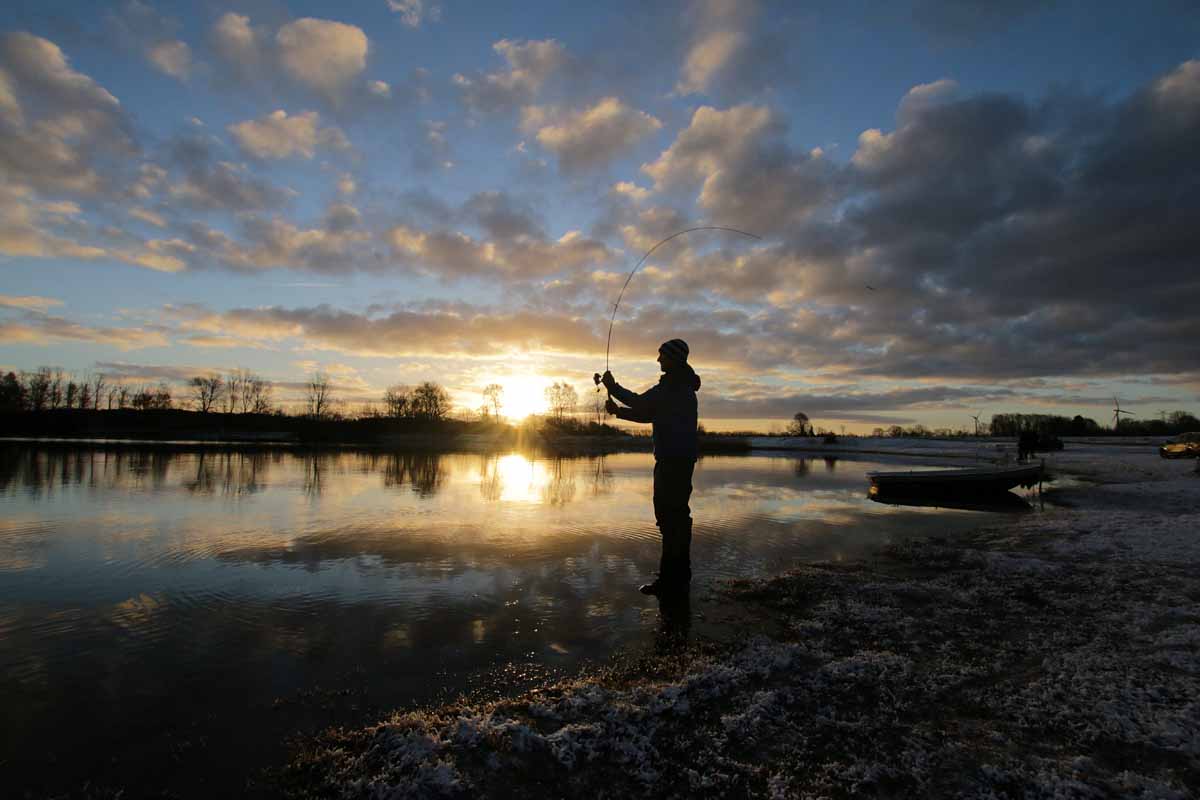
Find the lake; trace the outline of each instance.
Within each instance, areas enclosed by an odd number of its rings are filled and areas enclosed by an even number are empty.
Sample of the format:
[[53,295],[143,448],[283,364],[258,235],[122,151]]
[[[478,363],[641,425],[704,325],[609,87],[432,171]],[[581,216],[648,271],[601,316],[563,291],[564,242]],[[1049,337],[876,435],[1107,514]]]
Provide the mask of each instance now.
[[[657,565],[659,541],[651,509],[651,456],[643,453],[587,458],[548,458],[522,454],[456,454],[3,445],[0,452],[0,762],[7,786],[39,793],[92,786],[197,796],[243,791],[256,769],[282,761],[286,737],[336,724],[364,724],[391,708],[518,688],[601,661],[620,650],[652,646],[665,630],[656,599],[635,591]],[[695,472],[692,609],[687,619],[716,625],[712,586],[721,579],[771,574],[803,561],[859,557],[903,536],[950,535],[980,524],[976,512],[880,505],[867,499],[865,472],[887,466],[866,461],[746,455],[703,458]]]

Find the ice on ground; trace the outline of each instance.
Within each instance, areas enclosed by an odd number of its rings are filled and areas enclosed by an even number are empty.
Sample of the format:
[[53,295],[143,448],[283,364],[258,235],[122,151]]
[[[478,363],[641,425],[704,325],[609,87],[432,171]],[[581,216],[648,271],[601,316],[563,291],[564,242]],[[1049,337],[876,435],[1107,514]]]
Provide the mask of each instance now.
[[504,701],[404,713],[308,754],[301,766],[309,782],[305,794],[347,797],[629,796],[904,797],[1193,797],[1200,792],[1200,479],[1185,475],[1191,465],[1162,461],[1151,451],[1099,447],[1075,455],[1068,446],[1054,468],[1095,483],[1072,491],[1073,506],[1012,518],[982,518],[981,529],[959,542],[908,542],[891,548],[868,564],[813,564],[773,579],[740,582],[727,588],[730,600],[778,622],[775,638],[758,635],[726,647],[696,645],[647,662],[648,672],[566,681]]

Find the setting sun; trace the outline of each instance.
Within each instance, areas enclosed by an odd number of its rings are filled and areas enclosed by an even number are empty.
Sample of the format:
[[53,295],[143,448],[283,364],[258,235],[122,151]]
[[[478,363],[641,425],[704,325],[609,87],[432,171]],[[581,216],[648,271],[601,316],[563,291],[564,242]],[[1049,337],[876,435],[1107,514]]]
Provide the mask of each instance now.
[[486,383],[497,383],[503,387],[500,410],[501,416],[511,421],[518,422],[531,415],[545,412],[547,408],[545,389],[554,382],[547,378],[531,376],[508,376],[497,378]]

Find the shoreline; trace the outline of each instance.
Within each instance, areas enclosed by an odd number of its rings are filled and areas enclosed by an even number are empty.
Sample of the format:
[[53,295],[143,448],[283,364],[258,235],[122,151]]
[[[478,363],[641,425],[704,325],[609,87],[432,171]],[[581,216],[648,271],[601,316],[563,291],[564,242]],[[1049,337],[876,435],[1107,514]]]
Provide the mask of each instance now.
[[[418,451],[442,453],[505,453],[523,451],[541,452],[553,456],[595,456],[620,453],[650,452],[653,443],[649,436],[560,435],[555,437],[426,432],[392,435],[373,441],[345,441],[274,438],[273,433],[224,438],[194,437],[148,438],[132,436],[0,436],[0,444],[63,448],[213,450],[279,450],[296,452],[381,451]],[[791,454],[823,457],[881,456],[1000,463],[1016,459],[1016,444],[1012,439],[986,437],[955,439],[893,437],[843,437],[829,445],[814,437],[787,437],[706,435],[700,437],[700,455],[745,454]],[[1161,443],[1161,437],[1084,437],[1064,439],[1068,450],[1041,452],[1035,455],[1053,465],[1064,452],[1069,462],[1074,450],[1100,447],[1154,449]]]
[[565,791],[586,796],[744,795],[790,797],[879,793],[901,797],[1015,795],[1189,797],[1200,791],[1200,546],[1200,481],[1189,462],[1162,461],[1152,449],[1114,453],[1098,448],[1073,449],[1054,457],[1057,472],[1080,480],[1055,493],[1066,507],[1014,518],[983,517],[973,534],[894,545],[863,561],[809,564],[771,578],[735,582],[713,589],[732,639],[713,638],[711,621],[695,621],[709,633],[688,638],[666,615],[653,651],[625,654],[581,676],[498,700],[460,702],[395,714],[377,725],[328,733],[306,743],[276,780],[292,797],[443,796],[512,796]]

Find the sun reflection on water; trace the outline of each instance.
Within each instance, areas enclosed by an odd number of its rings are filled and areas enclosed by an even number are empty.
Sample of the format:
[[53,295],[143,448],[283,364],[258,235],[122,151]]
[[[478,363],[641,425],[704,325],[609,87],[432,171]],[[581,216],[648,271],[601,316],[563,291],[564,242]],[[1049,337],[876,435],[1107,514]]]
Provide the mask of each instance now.
[[500,486],[497,498],[503,502],[537,504],[542,502],[542,487],[547,484],[548,474],[545,462],[531,460],[520,454],[515,453],[499,457],[496,461],[495,470]]

